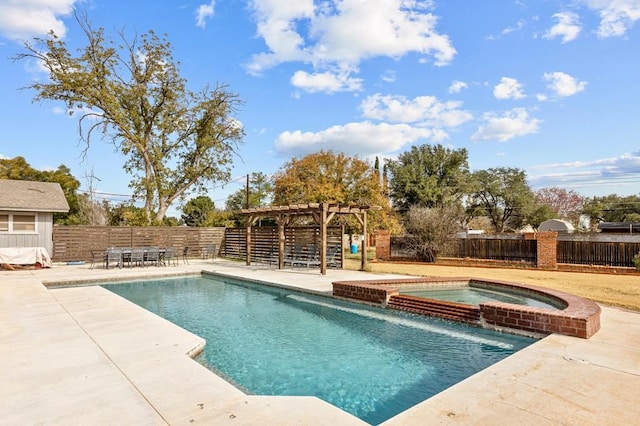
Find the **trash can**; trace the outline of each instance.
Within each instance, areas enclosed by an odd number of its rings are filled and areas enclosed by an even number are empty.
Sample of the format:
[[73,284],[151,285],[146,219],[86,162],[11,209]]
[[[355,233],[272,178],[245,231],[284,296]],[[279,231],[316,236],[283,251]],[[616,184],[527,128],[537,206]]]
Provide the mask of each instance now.
[[350,252],[353,254],[357,254],[358,252],[358,248],[357,244],[353,243],[352,243],[350,247]]

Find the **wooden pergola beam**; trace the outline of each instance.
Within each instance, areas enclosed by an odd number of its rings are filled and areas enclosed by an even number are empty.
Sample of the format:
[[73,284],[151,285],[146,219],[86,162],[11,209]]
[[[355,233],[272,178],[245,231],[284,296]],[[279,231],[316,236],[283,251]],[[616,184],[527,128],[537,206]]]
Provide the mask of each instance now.
[[294,216],[311,216],[321,229],[320,264],[321,275],[326,275],[326,263],[327,249],[326,244],[328,223],[337,215],[344,215],[353,214],[361,225],[364,238],[361,253],[361,270],[365,270],[367,263],[367,210],[380,210],[381,206],[343,206],[326,203],[307,203],[284,206],[269,206],[257,208],[242,209],[241,213],[247,215],[247,227],[246,231],[247,255],[246,264],[250,266],[251,251],[250,247],[251,239],[251,228],[260,217],[272,217],[278,225],[278,268],[282,269],[284,261],[285,237],[285,228],[291,221]]

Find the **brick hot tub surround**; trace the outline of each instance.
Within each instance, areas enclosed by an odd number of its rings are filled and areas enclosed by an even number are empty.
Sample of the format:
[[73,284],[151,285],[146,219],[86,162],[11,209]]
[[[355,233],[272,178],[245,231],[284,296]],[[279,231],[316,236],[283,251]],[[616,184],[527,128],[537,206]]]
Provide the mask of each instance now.
[[[348,298],[424,315],[441,317],[476,324],[484,327],[531,335],[545,335],[556,333],[588,339],[600,329],[600,308],[596,303],[574,295],[545,288],[507,282],[468,278],[415,278],[411,279],[376,280],[366,281],[333,281],[333,295],[337,297]],[[477,306],[399,294],[401,288],[433,287],[453,286],[451,285],[500,290],[503,290],[539,299],[559,307],[559,309],[549,309],[499,302],[490,302],[482,303]]]

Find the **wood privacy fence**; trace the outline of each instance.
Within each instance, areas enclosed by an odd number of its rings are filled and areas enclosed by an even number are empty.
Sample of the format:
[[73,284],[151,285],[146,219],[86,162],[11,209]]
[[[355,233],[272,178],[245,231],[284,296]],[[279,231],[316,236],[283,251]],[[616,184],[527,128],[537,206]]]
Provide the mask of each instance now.
[[[640,253],[640,238],[634,237],[603,235],[599,234],[587,235],[559,235],[555,243],[555,264],[590,265],[621,267],[635,267],[633,259],[636,254]],[[540,261],[538,257],[540,240],[528,239],[523,234],[508,234],[488,235],[459,238],[450,251],[440,255],[446,257],[495,260],[513,262],[530,262],[535,264]],[[391,258],[415,258],[414,254],[410,248],[405,237],[390,237],[390,252]]]
[[622,267],[635,267],[633,260],[635,255],[640,253],[640,242],[613,241],[563,241],[561,240],[557,242],[557,262],[560,263]]
[[[251,227],[251,261],[257,263],[277,263],[278,249],[278,227]],[[315,248],[319,249],[321,243],[320,226],[309,226],[307,227],[285,227],[285,248],[293,252],[295,247],[298,246],[309,252]],[[246,260],[246,228],[226,228],[224,242],[220,254],[226,258]],[[338,252],[339,258],[333,259],[342,266],[342,227],[327,227],[327,249],[337,246],[341,247]]]
[[189,256],[200,256],[209,244],[216,244],[219,249],[222,245],[225,231],[224,227],[130,227],[88,226],[53,226],[53,248],[52,259],[57,262],[91,260],[90,250],[104,250],[109,247],[137,247],[156,246],[164,248],[173,247],[180,251],[185,247],[189,248]]
[[537,240],[526,240],[523,238],[487,239],[465,238],[459,239],[453,253],[451,253],[452,257],[498,260],[514,262],[537,262]]

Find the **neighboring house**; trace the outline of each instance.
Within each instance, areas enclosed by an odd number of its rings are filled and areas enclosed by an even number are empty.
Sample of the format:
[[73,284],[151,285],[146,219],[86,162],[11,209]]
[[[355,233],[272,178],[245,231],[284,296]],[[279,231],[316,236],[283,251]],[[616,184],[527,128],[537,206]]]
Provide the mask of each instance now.
[[0,179],[0,248],[9,247],[44,247],[51,256],[53,249],[52,235],[53,229],[53,213],[63,213],[69,211],[69,206],[59,183],[12,180]]
[[640,233],[640,222],[602,222],[598,224],[598,230],[603,233],[631,234],[636,234]]

